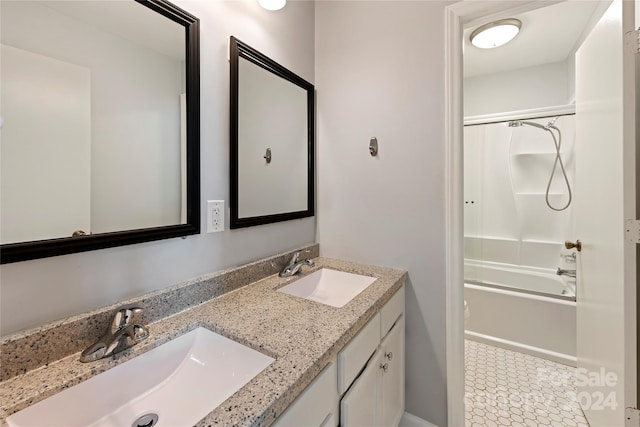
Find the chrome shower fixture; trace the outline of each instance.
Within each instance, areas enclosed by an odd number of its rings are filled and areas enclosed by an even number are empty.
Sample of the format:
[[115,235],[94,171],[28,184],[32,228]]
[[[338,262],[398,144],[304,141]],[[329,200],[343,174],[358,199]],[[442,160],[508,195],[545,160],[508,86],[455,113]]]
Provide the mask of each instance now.
[[[508,122],[508,127],[521,127],[525,125],[538,128],[550,133],[551,137],[552,137],[555,150],[555,158],[545,193],[545,201],[548,207],[554,211],[562,211],[568,208],[572,201],[572,192],[571,188],[560,152],[562,139],[562,135],[560,129],[554,125],[559,117],[557,116],[549,121],[546,126],[532,121],[517,120]],[[556,170],[556,168],[559,166],[567,188],[568,196],[568,201],[563,207],[554,207],[550,201],[550,189]],[[554,132],[555,130],[557,133],[557,138]]]
[[525,125],[527,125],[539,128],[544,130],[548,130],[550,128],[554,128],[554,125],[558,118],[559,117],[555,117],[549,121],[546,125],[542,125],[535,122],[518,120],[508,122],[508,127],[521,127]]

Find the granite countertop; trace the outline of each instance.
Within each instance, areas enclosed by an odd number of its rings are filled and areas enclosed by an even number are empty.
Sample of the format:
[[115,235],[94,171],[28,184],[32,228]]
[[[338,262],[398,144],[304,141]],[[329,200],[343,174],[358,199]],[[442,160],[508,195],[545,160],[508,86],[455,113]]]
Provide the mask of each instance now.
[[[343,307],[337,308],[274,291],[300,277],[283,278],[273,275],[222,295],[194,307],[149,324],[150,337],[141,343],[113,357],[90,363],[80,363],[78,353],[10,378],[0,383],[0,422],[6,427],[6,417],[34,403],[102,372],[200,326],[207,328],[275,358],[273,363],[200,421],[196,426],[269,426],[392,296],[400,288],[406,277],[406,272],[393,269],[324,258],[316,258],[314,268],[303,268],[302,277],[322,267],[376,277],[376,281]],[[211,385],[201,383],[202,393]]]

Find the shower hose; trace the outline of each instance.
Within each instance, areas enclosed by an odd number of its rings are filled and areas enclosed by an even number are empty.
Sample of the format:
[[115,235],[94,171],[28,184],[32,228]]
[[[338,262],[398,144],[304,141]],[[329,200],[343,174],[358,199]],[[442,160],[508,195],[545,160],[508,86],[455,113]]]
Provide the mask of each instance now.
[[[560,153],[562,138],[560,130],[553,124],[549,124],[544,129],[550,133],[553,139],[556,155],[547,186],[545,198],[546,203],[549,208],[555,211],[562,211],[568,208],[572,201],[572,193],[571,188]],[[568,200],[564,206],[557,208],[550,203],[549,197],[550,189],[556,169],[559,164],[568,192]],[[553,131],[554,130],[558,132],[557,139]]]
[[[560,153],[562,138],[560,129],[554,124],[557,119],[557,117],[549,122],[546,126],[534,122],[526,121],[513,121],[509,122],[509,127],[519,127],[523,125],[527,125],[539,128],[550,133],[552,137],[556,154],[555,160],[554,162],[546,189],[545,198],[546,203],[549,208],[555,211],[562,211],[568,208],[572,201],[572,191]],[[568,192],[568,200],[564,206],[560,207],[554,207],[550,201],[550,188],[557,168],[559,164]],[[555,130],[557,133],[557,138],[554,132]]]

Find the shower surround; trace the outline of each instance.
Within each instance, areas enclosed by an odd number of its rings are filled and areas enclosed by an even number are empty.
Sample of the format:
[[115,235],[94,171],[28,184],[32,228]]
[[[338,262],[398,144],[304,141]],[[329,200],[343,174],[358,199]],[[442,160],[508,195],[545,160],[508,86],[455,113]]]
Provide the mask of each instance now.
[[[510,264],[517,266],[545,268],[555,271],[558,267],[571,268],[571,252],[563,249],[563,242],[573,234],[573,205],[562,211],[555,211],[546,206],[547,187],[556,156],[553,140],[547,131],[531,126],[509,127],[509,121],[504,122],[466,126],[464,132],[464,173],[464,213],[465,259]],[[562,132],[561,154],[569,182],[574,186],[574,115],[559,116],[555,124]],[[548,198],[551,205],[555,207],[567,205],[568,197],[567,187],[560,169],[556,167],[549,190]],[[544,126],[549,123],[550,118],[527,120]]]
[[557,156],[553,138],[545,127],[557,117],[554,123],[561,132],[560,153],[570,187],[575,186],[574,131],[574,115],[550,115],[539,119],[520,117],[516,127],[513,116],[497,122],[464,126],[464,214],[465,264],[465,295],[471,314],[466,323],[467,338],[546,358],[575,366],[575,279],[556,275],[557,269],[575,269],[575,251],[565,249],[563,243],[573,234],[574,220],[572,204],[563,210],[552,210],[547,203],[557,209],[569,203],[569,190],[560,166],[553,167]]

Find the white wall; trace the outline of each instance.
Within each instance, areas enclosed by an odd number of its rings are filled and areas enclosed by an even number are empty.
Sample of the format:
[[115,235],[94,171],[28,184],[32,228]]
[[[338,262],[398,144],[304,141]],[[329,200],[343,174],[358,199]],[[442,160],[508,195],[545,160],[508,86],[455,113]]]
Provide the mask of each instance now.
[[566,61],[567,65],[566,69],[567,73],[567,104],[573,104],[575,101],[575,72],[576,74],[575,65],[575,54],[570,54]]
[[[0,266],[0,330],[5,334],[109,304],[153,290],[160,289],[206,273],[216,271],[315,241],[315,217],[301,220],[212,234],[203,234],[182,239],[172,239],[4,265]],[[229,199],[229,113],[229,65],[227,59],[228,37],[233,34],[309,81],[314,82],[314,8],[312,2],[290,2],[282,11],[270,12],[262,9],[256,2],[175,0],[176,4],[201,19],[201,193],[202,201],[209,199]],[[201,208],[203,230],[206,220],[204,202]]]
[[464,79],[464,117],[521,110],[568,104],[573,94],[571,76],[568,70],[571,63],[565,61],[498,73],[469,77]]
[[[318,142],[318,235],[322,255],[407,269],[409,273],[406,296],[406,410],[439,426],[447,426],[445,328],[444,135],[443,117],[444,95],[444,8],[449,3],[433,1],[321,1],[316,3],[316,70]],[[369,138],[376,136],[381,150],[375,159],[368,152]]]

